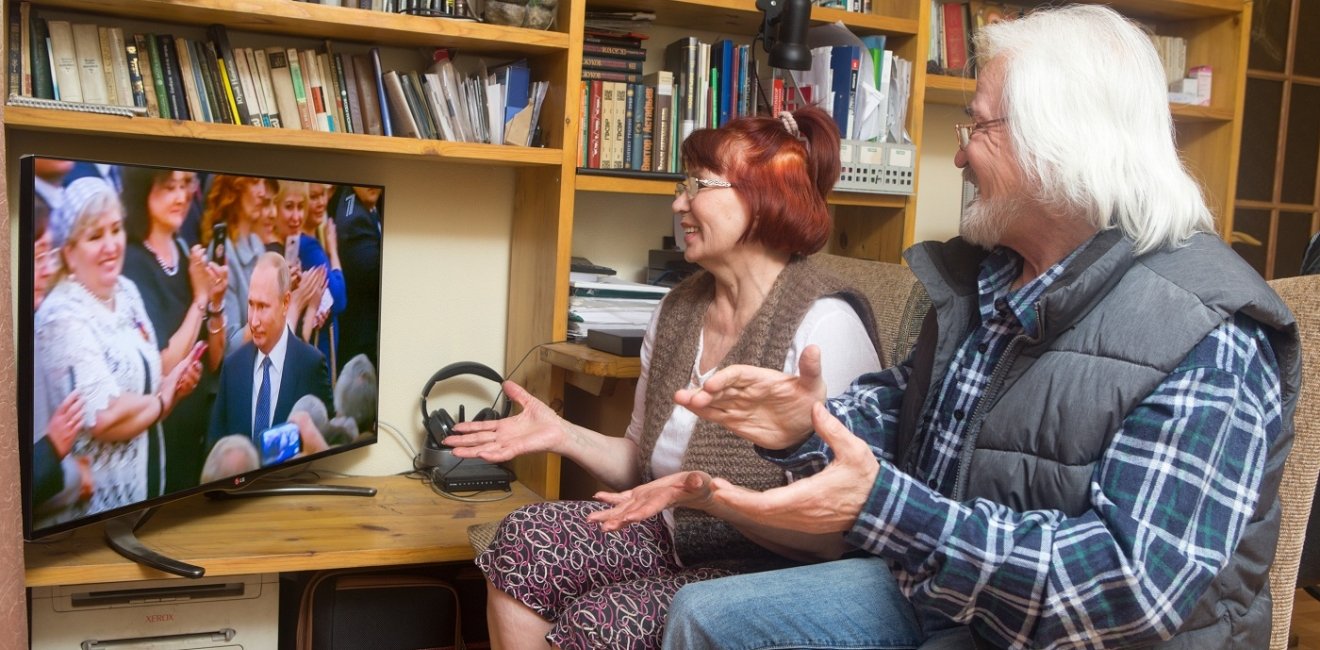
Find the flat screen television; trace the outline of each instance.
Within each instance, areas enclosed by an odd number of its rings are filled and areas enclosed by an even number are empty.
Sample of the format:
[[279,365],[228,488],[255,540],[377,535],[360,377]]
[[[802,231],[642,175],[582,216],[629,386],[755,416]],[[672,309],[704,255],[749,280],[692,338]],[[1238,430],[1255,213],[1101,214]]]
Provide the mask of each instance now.
[[[197,493],[235,494],[263,475],[374,443],[377,435],[380,270],[384,188],[373,185],[335,184],[299,178],[274,178],[210,169],[186,169],[29,155],[21,159],[17,369],[24,533],[29,541],[103,520],[109,545],[130,558],[181,575],[201,576],[204,569],[155,554],[132,535],[156,506]],[[374,490],[343,488],[342,493],[371,494]],[[306,493],[322,486],[287,486]]]

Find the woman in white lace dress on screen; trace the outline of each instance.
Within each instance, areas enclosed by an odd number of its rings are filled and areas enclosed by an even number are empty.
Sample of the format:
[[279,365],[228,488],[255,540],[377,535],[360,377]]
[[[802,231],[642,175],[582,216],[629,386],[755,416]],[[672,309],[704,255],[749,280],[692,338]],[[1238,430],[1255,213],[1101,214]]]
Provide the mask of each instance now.
[[90,460],[94,491],[82,514],[102,512],[147,499],[148,445],[146,433],[155,430],[179,398],[195,388],[201,369],[195,353],[163,377],[156,336],[136,285],[122,276],[126,239],[123,227],[123,206],[113,188],[101,178],[86,177],[67,186],[63,204],[51,216],[52,245],[60,252],[55,283],[35,317],[35,355],[43,359],[49,385],[80,391],[85,403],[84,415],[74,447],[77,454]]

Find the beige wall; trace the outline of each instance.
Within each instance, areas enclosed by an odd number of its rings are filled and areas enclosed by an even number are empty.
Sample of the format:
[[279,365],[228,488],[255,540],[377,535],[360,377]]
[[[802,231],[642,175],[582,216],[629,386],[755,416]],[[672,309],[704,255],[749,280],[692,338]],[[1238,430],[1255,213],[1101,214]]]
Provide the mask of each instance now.
[[[384,185],[386,195],[380,370],[380,417],[383,427],[377,444],[322,463],[326,469],[362,474],[390,474],[412,469],[412,456],[387,429],[397,428],[414,448],[423,437],[419,405],[421,389],[436,370],[453,361],[472,360],[500,369],[504,366],[512,171],[505,168],[421,163],[411,160],[280,150],[278,155],[262,155],[255,149],[172,141],[155,144],[137,140],[130,143],[102,138],[17,132],[10,135],[8,146],[8,191],[17,197],[17,156],[27,153],[214,169],[258,175],[275,175]],[[494,384],[481,380],[451,380],[436,388],[428,406],[453,410],[465,403],[470,414],[494,397]],[[10,217],[17,215],[17,200],[10,202]]]
[[918,171],[917,214],[913,241],[945,240],[957,235],[961,196],[961,171],[954,167],[953,159],[958,147],[952,125],[966,119],[962,108],[942,105],[927,105],[925,111],[923,144]]

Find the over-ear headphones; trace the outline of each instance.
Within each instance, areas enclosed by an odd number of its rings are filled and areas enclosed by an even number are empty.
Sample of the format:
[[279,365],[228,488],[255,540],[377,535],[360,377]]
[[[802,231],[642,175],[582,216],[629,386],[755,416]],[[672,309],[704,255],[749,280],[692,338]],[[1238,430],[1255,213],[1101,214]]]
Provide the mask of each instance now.
[[[453,426],[458,422],[464,422],[464,408],[460,404],[457,421],[443,408],[432,411],[428,411],[427,398],[435,384],[447,379],[463,375],[473,375],[485,378],[498,384],[502,384],[503,379],[498,372],[478,362],[465,361],[450,364],[437,371],[426,384],[421,397],[421,409],[424,426],[430,439],[437,447],[442,446],[443,439],[451,434]],[[507,396],[501,392],[502,409],[487,407],[480,409],[474,417],[472,421],[480,421],[498,419],[508,416],[511,410],[511,404]]]

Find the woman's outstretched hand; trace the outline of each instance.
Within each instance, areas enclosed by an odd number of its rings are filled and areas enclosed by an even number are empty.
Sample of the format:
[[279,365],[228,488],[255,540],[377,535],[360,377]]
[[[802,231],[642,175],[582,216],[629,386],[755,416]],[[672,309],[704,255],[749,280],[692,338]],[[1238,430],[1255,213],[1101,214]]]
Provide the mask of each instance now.
[[454,455],[461,458],[476,458],[495,463],[503,462],[528,453],[547,451],[561,454],[570,440],[565,422],[549,407],[514,382],[505,380],[503,387],[506,396],[522,408],[518,414],[502,419],[456,423],[453,429],[454,433],[441,442],[454,448]]
[[736,365],[720,370],[706,380],[701,388],[678,390],[674,397],[675,403],[685,407],[701,418],[721,425],[743,438],[766,449],[784,449],[801,443],[811,431],[811,406],[824,399],[826,389],[821,374],[820,349],[812,344],[804,350],[799,361],[799,376],[793,376],[778,371],[750,366]]
[[619,493],[597,492],[593,498],[614,507],[589,514],[587,520],[599,524],[604,531],[614,531],[649,518],[670,507],[681,506],[700,509],[711,501],[711,477],[705,472],[693,470],[672,474]]

